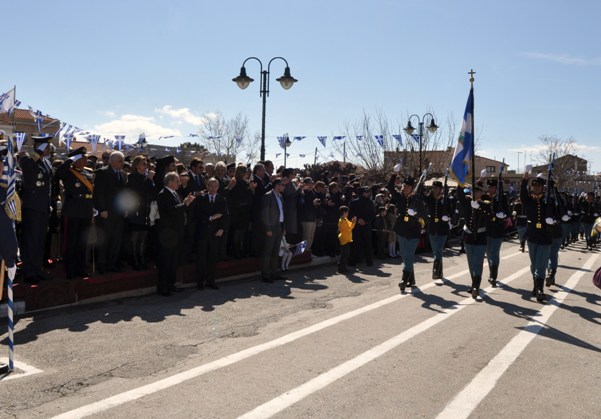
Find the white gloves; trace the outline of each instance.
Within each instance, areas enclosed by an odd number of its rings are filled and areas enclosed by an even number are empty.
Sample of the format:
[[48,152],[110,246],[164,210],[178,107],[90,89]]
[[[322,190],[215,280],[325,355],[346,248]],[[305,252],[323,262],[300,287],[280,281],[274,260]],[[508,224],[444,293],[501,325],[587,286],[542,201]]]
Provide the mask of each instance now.
[[567,214],[568,216],[572,216],[573,214],[573,212],[572,211],[568,211]]
[[517,214],[516,210],[515,212],[514,210],[512,213],[512,217],[513,215],[515,217]]
[[442,217],[442,221],[446,222],[449,221],[449,217],[447,215],[443,215]]
[[594,216],[597,217],[599,216],[599,213],[594,213]]
[[409,216],[415,216],[417,213],[414,209],[410,208],[409,208],[407,212]]
[[547,217],[545,220],[545,222],[549,225],[553,225],[554,223],[554,219],[550,217]]
[[496,217],[500,219],[502,219],[506,218],[506,214],[503,212],[498,212],[497,214],[496,212]]
[[480,206],[480,204],[476,201],[471,201],[471,207],[474,209],[478,209]]
[[570,217],[567,215],[562,216],[562,221],[566,222],[570,220]]

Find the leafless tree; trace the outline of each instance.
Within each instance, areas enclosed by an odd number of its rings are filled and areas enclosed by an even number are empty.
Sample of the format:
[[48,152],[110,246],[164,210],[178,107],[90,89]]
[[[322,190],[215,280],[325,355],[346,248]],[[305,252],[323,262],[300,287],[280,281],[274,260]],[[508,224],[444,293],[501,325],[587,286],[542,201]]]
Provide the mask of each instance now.
[[537,157],[537,161],[542,165],[548,164],[551,158],[555,157],[555,162],[553,172],[555,180],[561,185],[570,185],[575,177],[581,174],[576,162],[576,157],[572,158],[566,158],[566,156],[574,156],[576,148],[576,140],[572,138],[565,139],[561,139],[555,136],[542,136],[538,139],[543,145]]
[[233,118],[228,120],[218,111],[211,114],[207,118],[207,120],[200,130],[200,134],[204,141],[207,149],[226,162],[236,159],[239,153],[249,149],[255,143],[256,139],[248,136],[248,120],[247,116],[240,113]]

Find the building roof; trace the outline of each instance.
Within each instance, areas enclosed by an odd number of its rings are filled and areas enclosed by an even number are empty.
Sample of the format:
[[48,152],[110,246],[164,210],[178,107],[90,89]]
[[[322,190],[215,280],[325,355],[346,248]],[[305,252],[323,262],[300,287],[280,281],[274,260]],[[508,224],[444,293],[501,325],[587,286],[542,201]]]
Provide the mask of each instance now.
[[[35,119],[31,114],[29,110],[21,109],[15,109],[14,114],[9,117],[7,113],[0,113],[0,124],[5,125],[13,125],[14,122],[18,125],[28,124],[35,125]],[[59,120],[52,118],[48,116],[44,116],[42,123],[44,125],[56,122],[60,122]]]

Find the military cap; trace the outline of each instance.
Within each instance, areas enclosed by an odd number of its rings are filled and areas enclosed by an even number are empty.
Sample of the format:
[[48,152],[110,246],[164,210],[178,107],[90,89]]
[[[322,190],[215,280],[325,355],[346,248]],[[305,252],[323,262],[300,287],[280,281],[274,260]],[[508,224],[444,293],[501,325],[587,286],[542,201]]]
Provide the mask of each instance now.
[[488,186],[492,186],[494,187],[498,186],[498,180],[496,179],[487,179],[486,183],[487,183]]
[[76,161],[85,156],[86,156],[87,151],[85,147],[81,147],[77,149],[72,151],[67,155],[71,160]]
[[443,187],[443,183],[440,181],[433,181],[432,186],[435,187]]
[[169,155],[159,158],[157,158],[156,161],[157,163],[165,166],[169,165],[175,162],[175,157],[171,155]]
[[302,182],[304,183],[302,184],[310,184],[314,183],[313,179],[310,177],[305,177]]
[[363,187],[359,187],[358,190],[359,193],[371,192],[370,188],[367,186],[361,186]]
[[236,165],[235,161],[234,163],[231,163],[227,165],[227,170],[235,169]]
[[414,186],[415,184],[415,179],[411,177],[407,177],[403,180],[403,184],[409,185],[410,186]]
[[34,150],[44,151],[48,146],[53,138],[53,135],[47,134],[40,134],[38,135],[32,135],[31,138],[33,140],[34,144]]
[[533,179],[531,183],[533,185],[539,185],[544,186],[546,183],[545,179],[544,179],[541,177],[537,177]]
[[282,172],[282,177],[288,177],[293,174],[294,170],[291,168],[284,168]]

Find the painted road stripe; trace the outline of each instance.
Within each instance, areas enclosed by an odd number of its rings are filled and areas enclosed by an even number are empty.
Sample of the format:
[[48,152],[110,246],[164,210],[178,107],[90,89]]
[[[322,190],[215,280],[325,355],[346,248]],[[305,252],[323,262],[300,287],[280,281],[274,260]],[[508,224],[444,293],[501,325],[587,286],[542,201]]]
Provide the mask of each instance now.
[[[102,412],[126,403],[180,384],[208,373],[228,366],[266,351],[289,343],[301,338],[322,330],[326,328],[397,301],[412,294],[396,295],[324,321],[265,343],[247,349],[227,356],[217,360],[182,372],[158,381],[110,397],[75,409],[56,416],[55,419],[79,418]],[[465,270],[445,278],[448,280],[457,278],[466,275],[469,271]],[[423,291],[436,286],[436,282],[430,282],[419,289]],[[500,258],[506,260],[521,254],[521,252],[515,252]]]
[[[18,373],[11,373],[7,375],[0,375],[0,381],[6,381],[21,378],[35,374],[42,373],[43,371],[27,364],[16,360],[14,362],[16,370],[23,371]],[[0,363],[7,363],[9,358],[0,358]]]
[[[392,350],[411,339],[435,326],[475,302],[473,298],[469,297],[436,315],[424,321],[375,347],[295,388],[261,405],[239,417],[239,419],[262,418],[267,418],[276,414],[343,377]],[[506,278],[502,283],[508,283],[530,271],[529,265]],[[490,287],[484,291],[489,292],[494,289]]]
[[571,276],[562,290],[556,293],[553,299],[548,300],[550,304],[542,308],[536,319],[532,321],[507,344],[442,411],[437,418],[442,419],[450,419],[467,418],[496,385],[499,379],[523,351],[526,347],[544,328],[550,317],[554,313],[587,270],[591,268],[597,259],[598,255],[591,256],[583,267]]

